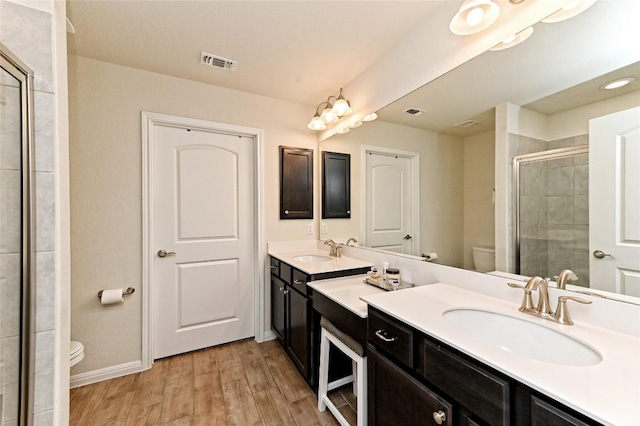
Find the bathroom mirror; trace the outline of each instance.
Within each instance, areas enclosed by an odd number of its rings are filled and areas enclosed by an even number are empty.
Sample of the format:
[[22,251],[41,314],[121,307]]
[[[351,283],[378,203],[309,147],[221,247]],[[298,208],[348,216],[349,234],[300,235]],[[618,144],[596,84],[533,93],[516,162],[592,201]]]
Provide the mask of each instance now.
[[[638,32],[633,18],[638,8],[631,2],[598,2],[588,10],[569,20],[553,24],[537,23],[531,37],[522,44],[503,51],[488,51],[379,111],[377,120],[322,142],[321,150],[350,153],[352,160],[352,218],[347,220],[322,220],[327,232],[320,232],[320,238],[344,239],[353,236],[367,244],[364,219],[366,186],[363,156],[367,145],[419,153],[419,188],[409,205],[418,204],[420,213],[412,233],[420,241],[411,248],[410,254],[438,253],[438,263],[473,270],[472,247],[496,247],[496,271],[515,273],[515,243],[513,210],[512,157],[530,153],[526,138],[545,140],[543,150],[588,143],[588,119],[640,105],[640,50],[633,41]],[[545,120],[545,126],[555,129],[551,136],[536,138],[529,129],[531,122],[523,118],[523,111]],[[599,89],[602,84],[620,77],[635,77],[635,81],[620,89],[607,91]]]

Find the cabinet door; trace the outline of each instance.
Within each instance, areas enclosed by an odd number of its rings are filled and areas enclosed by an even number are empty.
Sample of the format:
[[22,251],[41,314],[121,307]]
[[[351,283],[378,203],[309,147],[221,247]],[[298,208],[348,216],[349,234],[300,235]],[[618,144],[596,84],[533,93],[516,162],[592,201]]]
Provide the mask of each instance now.
[[[367,357],[368,369],[368,417],[370,425],[401,425],[405,426],[416,425],[452,425],[452,405],[377,352],[369,344]],[[442,423],[437,423],[434,419],[434,414],[440,417]]]
[[280,212],[280,219],[313,219],[313,150],[309,149],[295,148],[280,146],[280,173],[281,177]]
[[322,161],[322,218],[350,218],[350,155],[346,154],[330,152],[323,152]]
[[305,379],[309,379],[310,345],[310,321],[309,316],[310,312],[309,299],[298,292],[288,285],[287,290],[288,305],[287,309],[288,313],[288,324],[286,342],[286,348],[289,355],[302,374]]
[[286,300],[285,283],[277,277],[272,275],[271,278],[271,323],[272,329],[280,342],[284,342],[286,324],[285,319]]

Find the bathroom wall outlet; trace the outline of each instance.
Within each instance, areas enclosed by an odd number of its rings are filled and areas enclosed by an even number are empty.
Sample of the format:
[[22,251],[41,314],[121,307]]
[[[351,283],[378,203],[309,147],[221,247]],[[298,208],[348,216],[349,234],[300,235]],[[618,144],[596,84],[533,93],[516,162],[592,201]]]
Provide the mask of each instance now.
[[307,235],[312,235],[313,233],[313,222],[307,224]]
[[328,232],[328,227],[327,223],[322,223],[321,226],[321,233],[323,234],[327,234]]

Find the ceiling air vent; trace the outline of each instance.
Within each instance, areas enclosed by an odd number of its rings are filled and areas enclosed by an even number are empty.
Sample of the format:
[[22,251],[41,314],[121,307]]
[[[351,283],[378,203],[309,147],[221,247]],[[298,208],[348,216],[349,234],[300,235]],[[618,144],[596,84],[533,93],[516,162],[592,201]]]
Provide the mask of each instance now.
[[225,69],[230,71],[234,71],[237,66],[237,61],[232,60],[203,52],[201,52],[201,57],[200,62],[201,64],[211,66],[217,68]]
[[416,116],[426,113],[426,110],[417,108],[411,108],[404,111],[408,114]]
[[467,128],[479,123],[478,121],[473,120],[469,119],[471,120],[467,120],[454,124],[455,127],[463,128]]

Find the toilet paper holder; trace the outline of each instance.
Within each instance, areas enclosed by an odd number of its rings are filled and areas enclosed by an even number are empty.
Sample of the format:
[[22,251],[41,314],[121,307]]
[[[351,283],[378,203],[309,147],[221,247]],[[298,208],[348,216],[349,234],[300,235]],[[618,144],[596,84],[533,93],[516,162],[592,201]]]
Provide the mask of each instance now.
[[[135,289],[131,287],[126,288],[128,289],[122,291],[123,296],[133,294],[135,291]],[[102,295],[104,290],[100,290],[98,293],[98,298],[102,299]]]

